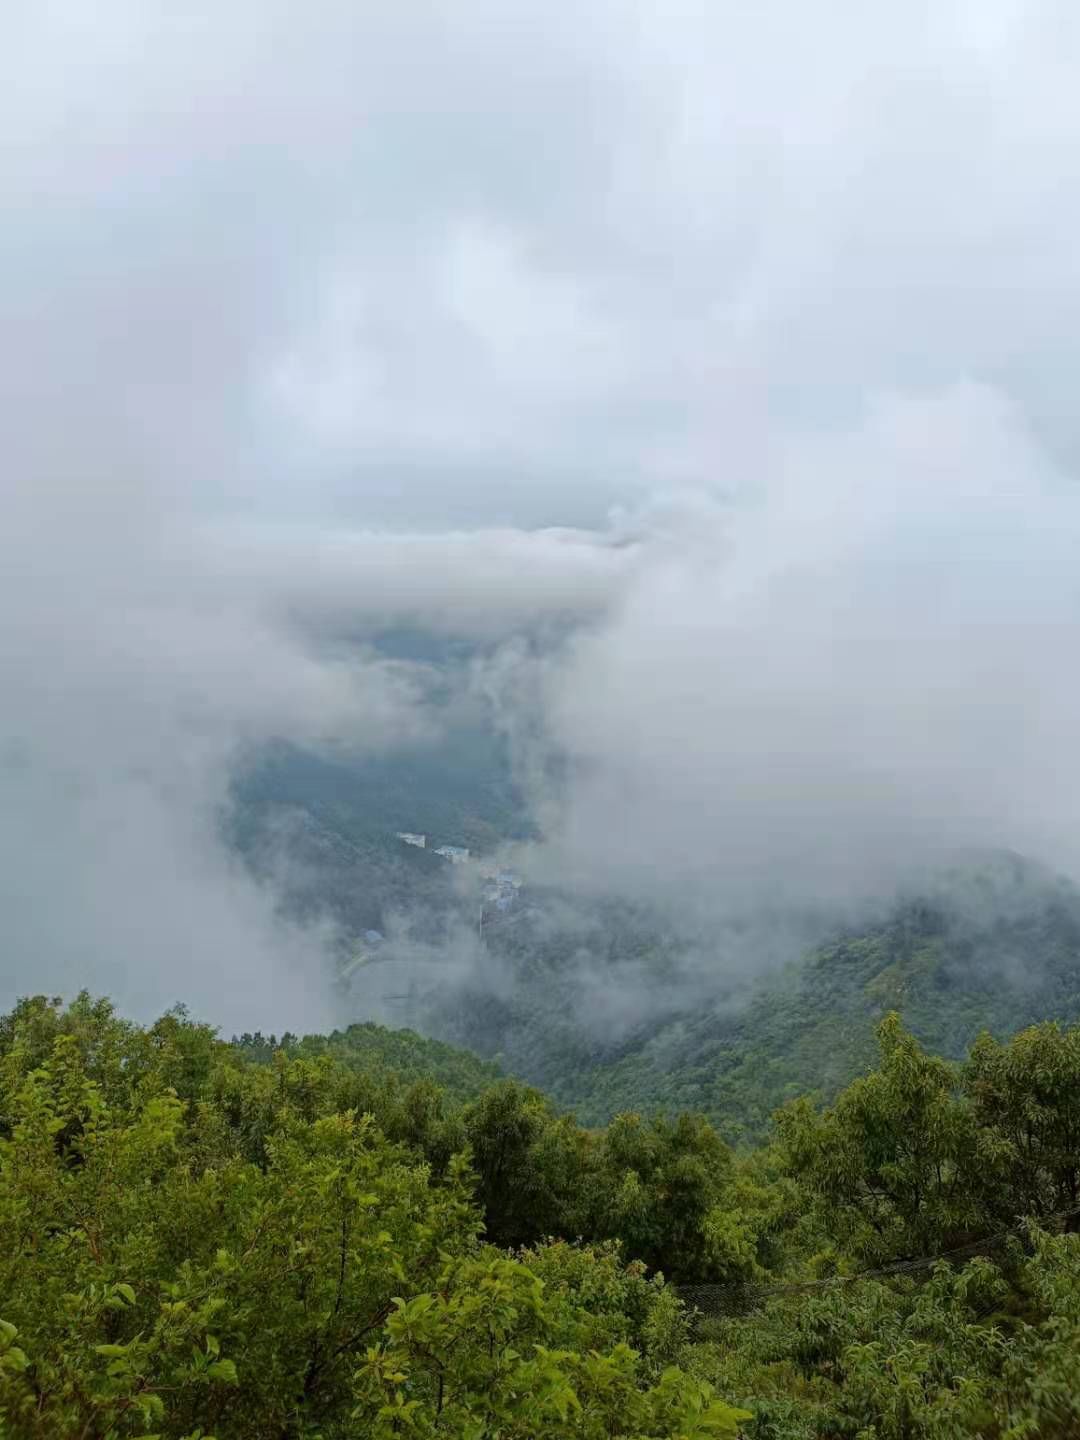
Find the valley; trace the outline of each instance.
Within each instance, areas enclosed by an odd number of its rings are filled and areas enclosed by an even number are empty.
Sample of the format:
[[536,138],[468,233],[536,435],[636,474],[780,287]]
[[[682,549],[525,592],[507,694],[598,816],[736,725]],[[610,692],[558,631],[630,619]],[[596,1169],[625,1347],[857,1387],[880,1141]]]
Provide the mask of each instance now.
[[[760,1140],[776,1107],[802,1093],[827,1102],[873,1060],[873,1025],[893,1010],[937,1053],[960,1059],[984,1028],[1001,1039],[1043,1019],[1080,1019],[1080,889],[1033,862],[1008,854],[973,855],[924,876],[919,893],[900,894],[867,914],[817,934],[794,927],[777,954],[775,921],[762,935],[771,944],[755,965],[753,915],[735,927],[689,930],[670,910],[528,883],[493,856],[534,836],[494,738],[476,734],[450,752],[372,772],[337,768],[298,754],[276,754],[243,794],[238,842],[254,865],[281,879],[267,855],[268,836],[288,857],[285,903],[298,914],[332,914],[341,928],[335,962],[341,1019],[407,1027],[473,1051],[544,1089],[588,1123],[605,1123],[622,1110],[701,1111],[734,1143]],[[401,837],[404,818],[426,839],[424,847]]]

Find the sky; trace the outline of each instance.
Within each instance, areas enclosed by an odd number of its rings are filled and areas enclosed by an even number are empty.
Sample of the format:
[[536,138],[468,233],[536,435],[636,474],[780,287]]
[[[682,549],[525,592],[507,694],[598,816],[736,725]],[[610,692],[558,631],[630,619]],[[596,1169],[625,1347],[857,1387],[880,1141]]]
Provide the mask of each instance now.
[[[366,750],[423,743],[434,723],[407,669],[324,641],[357,625],[406,622],[473,639],[485,649],[484,683],[528,777],[558,753],[573,784],[530,796],[546,833],[542,870],[639,894],[691,881],[721,896],[851,896],[879,888],[915,856],[957,845],[1007,845],[1080,870],[1077,647],[1080,424],[1072,396],[1080,346],[1078,12],[1057,0],[801,5],[418,0],[379,6],[323,0],[77,6],[45,0],[10,17],[0,63],[0,776],[0,897],[7,933],[0,1002],[32,989],[107,991],[140,1015],[182,998],[223,1025],[324,1022],[319,932],[291,930],[220,840],[220,815],[236,763],[271,736]],[[519,636],[549,622],[573,633],[539,657]]]

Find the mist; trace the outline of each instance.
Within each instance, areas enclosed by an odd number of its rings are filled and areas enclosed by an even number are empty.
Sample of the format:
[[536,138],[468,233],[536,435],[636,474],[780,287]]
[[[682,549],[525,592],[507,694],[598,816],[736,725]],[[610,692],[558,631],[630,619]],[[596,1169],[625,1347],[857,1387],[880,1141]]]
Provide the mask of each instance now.
[[656,894],[703,889],[719,904],[857,899],[888,894],[915,868],[968,846],[1015,848],[1075,872],[1080,779],[1074,741],[1080,686],[1068,657],[1078,643],[1080,504],[1068,482],[999,393],[967,384],[933,397],[894,397],[876,404],[861,426],[839,438],[798,442],[779,458],[774,482],[730,505],[696,503],[672,515],[608,617],[579,636],[542,678],[547,738],[569,761],[562,808],[553,819],[551,839],[564,869]]
[[[684,996],[779,963],[828,917],[866,913],[928,866],[967,848],[1012,849],[1080,874],[1078,425],[1073,396],[1080,332],[1077,15],[1060,3],[860,7],[622,7],[597,0],[561,12],[526,1],[510,17],[486,0],[408,0],[381,14],[341,3],[186,6],[116,1],[92,16],[41,5],[10,21],[0,64],[4,148],[0,236],[0,898],[7,931],[0,997],[91,988],[144,1019],[178,1000],[225,1028],[320,1028],[341,1015],[329,972],[336,917],[282,912],[288,873],[253,874],[226,838],[234,776],[272,741],[373,758],[437,746],[448,720],[420,665],[379,652],[379,631],[399,625],[459,639],[471,653],[464,687],[507,743],[538,836],[514,861],[568,904],[603,898],[656,906],[682,925]],[[617,1003],[585,940],[578,961],[580,1007],[613,1033],[633,1024],[642,990],[628,960]],[[508,982],[464,931],[446,938],[445,972],[501,998]],[[426,967],[441,963],[404,917],[393,939]]]

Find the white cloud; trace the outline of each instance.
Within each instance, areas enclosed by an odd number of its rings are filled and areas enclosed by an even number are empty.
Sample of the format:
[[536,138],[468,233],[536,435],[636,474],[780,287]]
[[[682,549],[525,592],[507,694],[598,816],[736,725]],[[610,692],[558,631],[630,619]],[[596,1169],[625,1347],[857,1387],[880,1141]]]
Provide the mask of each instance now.
[[392,5],[115,2],[92,14],[41,3],[12,16],[0,55],[0,423],[5,525],[0,541],[0,681],[15,800],[0,821],[6,895],[19,914],[17,984],[81,936],[77,973],[98,953],[145,977],[141,953],[115,928],[135,889],[161,936],[228,927],[262,947],[270,904],[230,871],[211,824],[236,749],[273,733],[378,746],[426,725],[403,673],[316,643],[312,631],[403,620],[492,640],[533,622],[589,621],[568,659],[516,678],[520,729],[575,758],[579,784],[556,828],[567,854],[593,854],[602,829],[619,874],[643,875],[659,843],[670,865],[774,875],[776,857],[838,889],[909,848],[963,833],[1065,853],[1079,804],[1073,763],[1074,489],[1080,444],[1073,393],[1080,337],[1078,14],[1063,2],[810,7],[792,4],[497,6],[490,0],[408,0]]
[[1074,829],[1080,809],[1080,777],[1072,737],[1080,720],[1080,686],[1067,658],[1080,643],[1080,591],[1073,563],[1080,537],[1080,502],[1001,396],[963,386],[944,396],[893,398],[874,407],[857,430],[788,446],[774,482],[753,503],[692,509],[640,558],[619,605],[543,676],[548,741],[571,763],[571,781],[551,835],[560,873],[660,896],[704,888],[724,906],[762,897],[804,901],[885,891],[916,864],[952,848],[993,844],[1033,849],[1053,862],[1080,865]]

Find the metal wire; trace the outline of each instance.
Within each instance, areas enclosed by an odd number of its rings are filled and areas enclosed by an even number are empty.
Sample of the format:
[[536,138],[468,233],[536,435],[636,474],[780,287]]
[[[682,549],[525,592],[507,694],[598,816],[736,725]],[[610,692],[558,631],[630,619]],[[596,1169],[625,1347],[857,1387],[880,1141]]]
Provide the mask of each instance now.
[[[986,1255],[999,1248],[1009,1239],[1020,1234],[1023,1227],[1018,1225],[934,1255],[897,1261],[850,1275],[842,1275],[807,1281],[771,1284],[686,1284],[671,1287],[688,1308],[704,1316],[735,1317],[745,1315],[782,1296],[821,1292],[868,1280],[912,1274],[928,1270],[941,1262]],[[1042,1224],[1050,1224],[1080,1215],[1079,1207],[1043,1218]]]

